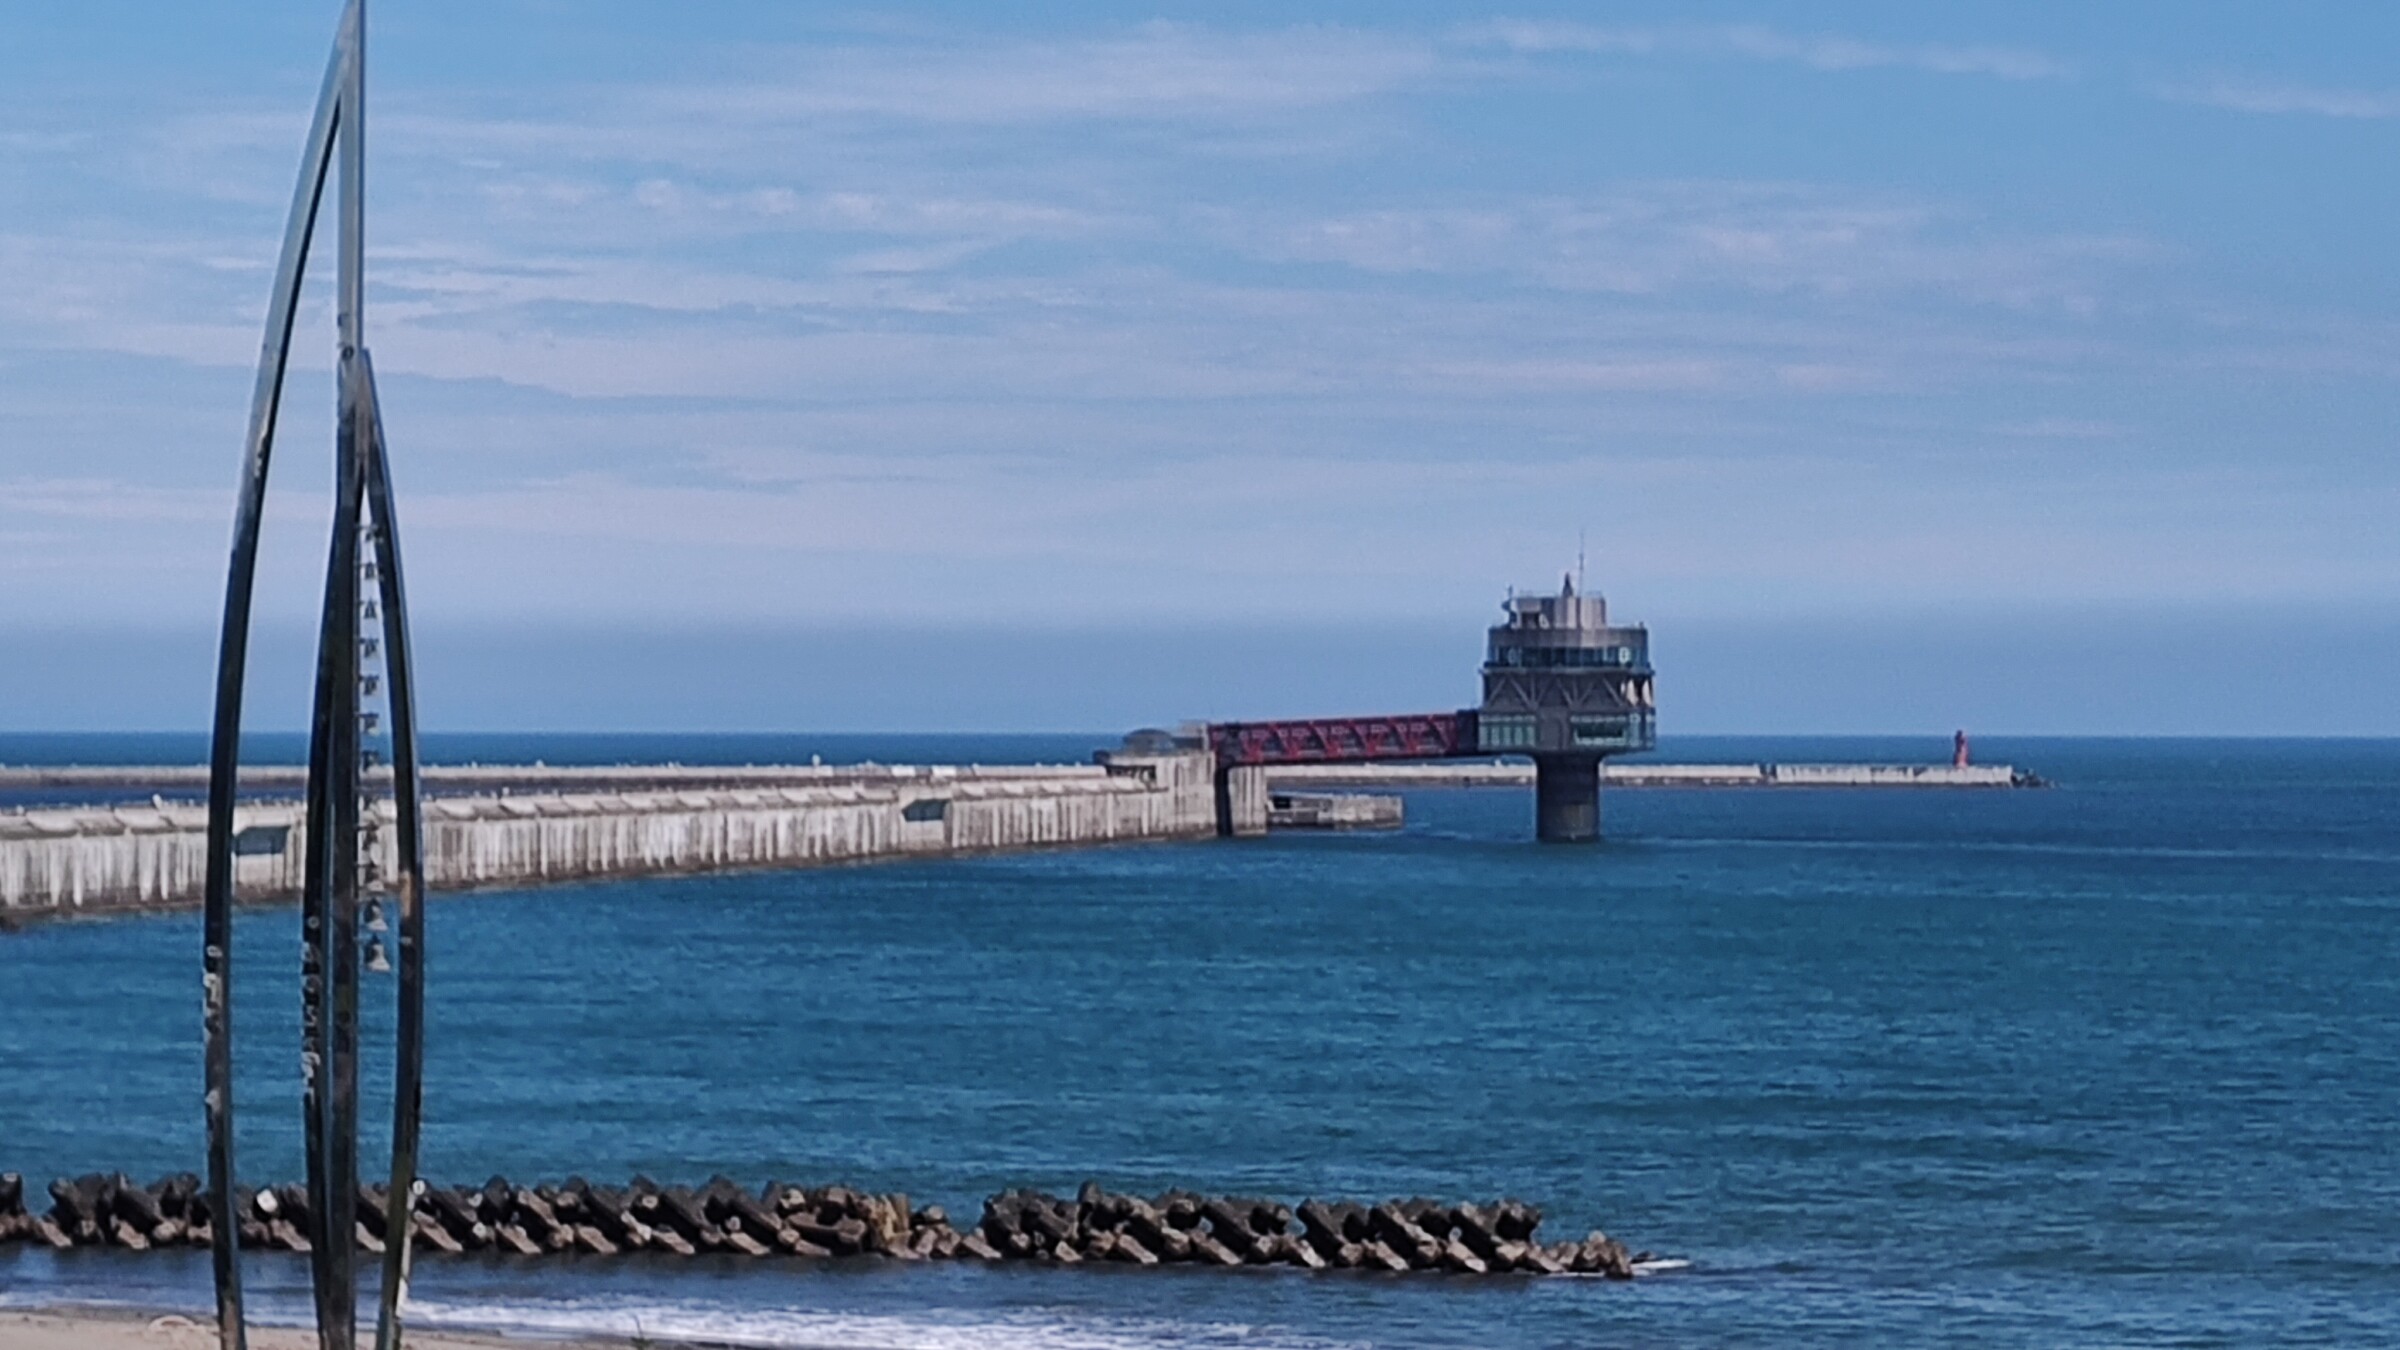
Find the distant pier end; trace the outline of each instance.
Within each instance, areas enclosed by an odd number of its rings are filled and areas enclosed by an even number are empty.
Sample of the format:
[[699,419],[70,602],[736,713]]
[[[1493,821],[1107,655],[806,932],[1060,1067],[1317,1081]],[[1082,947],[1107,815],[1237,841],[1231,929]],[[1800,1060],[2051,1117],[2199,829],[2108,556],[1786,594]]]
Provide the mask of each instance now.
[[1645,626],[1611,626],[1602,596],[1578,594],[1569,576],[1555,596],[1511,596],[1505,604],[1506,621],[1489,630],[1476,748],[1482,752],[1528,755],[1536,767],[1536,833],[1544,842],[1588,842],[1600,837],[1600,764],[1610,755],[1652,750],[1656,741],[1653,681]]

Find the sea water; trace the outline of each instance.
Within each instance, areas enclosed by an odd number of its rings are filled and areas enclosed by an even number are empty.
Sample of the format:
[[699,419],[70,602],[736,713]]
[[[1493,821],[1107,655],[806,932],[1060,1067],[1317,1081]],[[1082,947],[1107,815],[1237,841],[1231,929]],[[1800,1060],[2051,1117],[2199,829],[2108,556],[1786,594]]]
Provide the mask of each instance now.
[[[1980,749],[2055,780],[2046,791],[1612,790],[1601,847],[1537,847],[1525,792],[1410,792],[1400,834],[1304,835],[605,884],[441,898],[432,905],[426,1171],[438,1178],[842,1181],[942,1203],[964,1224],[984,1194],[1018,1184],[1339,1196],[1520,1197],[1542,1205],[1553,1237],[1599,1229],[1692,1266],[1638,1281],[760,1261],[423,1259],[415,1292],[421,1321],[556,1334],[599,1331],[777,1345],[892,1347],[1790,1345],[2400,1344],[2400,742],[1991,741]],[[197,918],[183,913],[0,934],[0,1170],[156,1174],[200,1166]],[[289,907],[247,911],[239,924],[242,1168],[252,1180],[297,1178],[296,922]],[[1096,740],[437,741],[433,758],[1080,759]],[[61,1253],[0,1250],[0,1300],[205,1308],[206,1254]],[[1941,743],[1681,741],[1661,759],[1928,759]],[[260,1255],[251,1280],[270,1315],[305,1317],[302,1264]],[[93,745],[12,739],[0,759],[100,757]],[[388,1048],[388,987],[370,982],[368,1045]],[[180,741],[118,756],[199,758]]]

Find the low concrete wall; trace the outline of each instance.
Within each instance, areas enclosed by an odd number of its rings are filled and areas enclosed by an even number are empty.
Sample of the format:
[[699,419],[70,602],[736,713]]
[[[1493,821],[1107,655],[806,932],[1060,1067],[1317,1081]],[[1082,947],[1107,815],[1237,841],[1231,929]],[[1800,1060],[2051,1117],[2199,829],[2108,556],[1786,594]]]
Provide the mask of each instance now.
[[2009,765],[1788,765],[1779,764],[1763,766],[1775,786],[1956,787],[2009,787],[2023,785],[2019,774]]
[[[907,855],[932,855],[1213,835],[1216,823],[1212,776],[1206,755],[1114,756],[1107,764],[989,773],[970,768],[897,771],[821,786],[436,798],[425,803],[425,850],[429,884],[439,890],[739,868],[786,867]],[[204,880],[206,809],[174,805],[142,808],[37,810],[0,816],[0,916],[100,912],[197,904]],[[297,895],[302,871],[302,809],[296,804],[262,804],[236,812],[251,851],[238,858],[239,893],[249,900]]]
[[[59,809],[0,815],[0,915],[162,905],[198,901],[204,881],[206,810],[183,805],[159,808]],[[274,841],[279,831],[287,835],[274,852],[237,856],[237,882],[244,895],[297,894],[302,868],[298,807],[282,805],[236,811],[236,826],[262,841]]]
[[[1601,767],[1601,783],[1611,787],[1863,787],[2006,788],[2038,785],[2039,780],[2008,765],[1780,764],[1659,764],[1606,762]],[[1265,770],[1268,783],[1275,789],[1318,787],[1531,787],[1536,777],[1531,763],[1458,762],[1322,764],[1274,766]]]
[[[420,778],[427,792],[454,794],[539,791],[602,791],[669,790],[697,787],[797,787],[860,783],[901,783],[929,779],[1049,779],[1081,767],[1055,765],[709,764],[639,763],[587,765],[438,763],[421,765]],[[210,772],[207,765],[0,765],[0,789],[22,791],[45,788],[200,793],[209,787]],[[305,768],[299,765],[255,764],[242,766],[239,779],[243,792],[297,792],[305,785]],[[370,782],[389,786],[389,767],[379,767],[368,774]]]

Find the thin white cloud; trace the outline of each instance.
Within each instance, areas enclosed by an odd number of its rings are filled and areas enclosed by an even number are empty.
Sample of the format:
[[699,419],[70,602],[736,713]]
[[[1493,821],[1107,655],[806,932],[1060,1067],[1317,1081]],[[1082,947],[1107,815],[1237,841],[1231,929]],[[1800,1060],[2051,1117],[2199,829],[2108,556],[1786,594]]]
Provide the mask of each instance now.
[[[1127,462],[1104,474],[1031,475],[1037,466],[1006,458],[959,458],[932,478],[861,473],[858,460],[797,461],[788,485],[676,485],[593,471],[488,489],[416,492],[408,518],[423,609],[455,616],[497,613],[489,558],[508,557],[506,599],[556,616],[672,613],[688,619],[807,620],[905,612],[1018,621],[1068,613],[1098,621],[1155,614],[1163,604],[1186,616],[1302,617],[1318,592],[1290,588],[1292,574],[1377,582],[1354,616],[1411,614],[1431,603],[1484,603],[1495,573],[1532,575],[1571,546],[1576,524],[1605,515],[1609,589],[1652,614],[1853,598],[1880,605],[2022,598],[2388,596],[2400,578],[2387,554],[2350,547],[2356,528],[2312,540],[2309,523],[2372,514],[2354,500],[2272,469],[2166,473],[2099,463],[2064,477],[2025,463],[1775,451],[1724,464],[1638,450],[1592,448],[1546,456],[1495,443],[1469,459],[1291,452]],[[144,539],[210,561],[222,523]],[[1127,549],[1126,522],[1141,521],[1143,548]],[[776,585],[725,585],[727,577],[776,577]],[[285,529],[313,546],[322,531]]]
[[[1036,201],[863,190],[802,190],[780,185],[717,191],[669,177],[652,176],[633,185],[631,203],[658,217],[689,226],[740,230],[808,228],[903,236],[970,235],[992,239],[1088,235],[1111,224],[1102,214]],[[586,193],[578,204],[590,205],[605,192]]]
[[2021,309],[2089,315],[2116,274],[2150,260],[2154,247],[2126,236],[2014,235],[1948,207],[1903,195],[1841,192],[1804,185],[1743,182],[1632,183],[1582,199],[1520,201],[1474,208],[1389,209],[1290,222],[1228,220],[1223,227],[1247,249],[1283,260],[1331,262],[1381,274],[1509,275],[1561,290],[1664,296],[1730,290],[1830,298],[1912,294]]
[[1019,124],[1057,120],[1183,118],[1324,107],[1422,83],[1436,74],[1441,54],[1432,42],[1403,35],[1327,25],[1244,32],[1156,21],[1113,36],[1069,41],[965,41],[783,49],[759,57],[770,76],[757,82],[652,92],[644,102],[660,112],[755,122],[862,117],[933,123]]
[[1510,50],[1528,54],[1562,53],[1737,58],[1799,65],[1826,72],[1896,69],[1951,75],[1973,75],[2020,81],[2065,78],[2075,73],[2072,65],[2044,53],[2020,48],[1934,43],[1892,44],[1835,35],[1794,34],[1759,25],[1617,27],[1558,21],[1501,21],[1476,33]]
[[2056,441],[2092,441],[2122,439],[2128,435],[2128,428],[2123,424],[2103,419],[2049,416],[2002,423],[1990,428],[1997,434],[2009,437]]
[[[994,214],[820,194],[764,236],[816,260],[798,267],[655,240],[626,191],[576,214],[586,235],[574,244],[456,218],[385,231],[372,257],[377,352],[386,373],[503,382],[578,397],[898,399],[939,389],[949,399],[1218,399],[1325,396],[1429,379],[1459,396],[1516,388],[1688,394],[1711,388],[1780,388],[1799,394],[1947,382],[1962,368],[2053,374],[2092,346],[2051,332],[1979,333],[1960,307],[1992,307],[2040,321],[2087,320],[2149,255],[2139,241],[2008,234],[1972,217],[1906,198],[1767,184],[1633,184],[1591,197],[1295,219],[1277,207],[1204,208],[1190,220],[1108,219],[1062,211],[1000,211],[1004,225],[1091,230],[1086,241],[1139,261],[1115,264],[1068,254],[989,258]],[[1,247],[1,337],[245,367],[255,356],[258,274],[190,265],[217,252],[197,245],[148,253],[23,236]],[[1595,333],[1579,295],[1638,298]],[[1171,266],[1153,256],[1159,244],[1211,250],[1218,261]],[[1236,285],[1209,275],[1260,261],[1287,265]],[[1335,263],[1359,276],[1323,275],[1313,263]],[[304,369],[322,355],[303,343]]]
[[[780,618],[887,601],[924,615],[1270,611],[1295,604],[1292,574],[1371,579],[1394,613],[1451,588],[1480,608],[1490,581],[1596,518],[1623,519],[1624,587],[1663,607],[1729,596],[2076,594],[2094,578],[2159,593],[2245,582],[2296,594],[2397,593],[2388,553],[2336,556],[2334,543],[2375,537],[2308,492],[2308,450],[2292,454],[2289,522],[2334,521],[2323,543],[2217,529],[2210,483],[2147,496],[2139,466],[2094,489],[2094,471],[2146,444],[2139,415],[2116,434],[2076,416],[2234,359],[2281,379],[2269,359],[2349,360],[2340,378],[2394,379],[2400,334],[2272,333],[2239,316],[2156,340],[2160,314],[2190,300],[2172,251],[2145,239],[2057,225],[2072,207],[1799,182],[1594,180],[1583,165],[1486,154],[1474,117],[1417,137],[1459,94],[1534,75],[1542,51],[2033,81],[2071,73],[2042,53],[1794,35],[1769,28],[1506,25],[1472,34],[1155,25],[1087,38],[974,42],[944,34],[729,55],[721,78],[480,94],[395,87],[377,126],[371,315],[409,498],[429,610],[681,613],[699,598]],[[69,603],[49,559],[81,558],[74,595],[120,611],[167,603],[206,613],[222,557],[226,490],[299,108],[168,128],[145,116],[94,149],[89,172],[135,185],[86,216],[40,204],[0,234],[0,394],[47,378],[7,368],[17,354],[107,353],[53,399],[164,401],[157,371],[214,391],[156,416],[171,432],[147,437],[0,397],[0,617]],[[322,379],[289,401],[294,445],[324,445]],[[1226,165],[1229,144],[1305,146],[1308,159]],[[2241,537],[2245,557],[2189,557],[2197,532]],[[301,366],[325,361],[324,306],[312,302]],[[2132,502],[2176,507],[2129,523],[2094,514]],[[2341,500],[2371,500],[2390,475],[2370,467]],[[151,474],[194,494],[144,495]]]
[[1737,377],[1727,362],[1719,360],[1586,361],[1543,358],[1492,360],[1431,364],[1424,373],[1437,378],[1501,390],[1691,392],[1723,390]]
[[2354,120],[2378,120],[2400,117],[2400,91],[2374,91],[2332,88],[2227,77],[2156,86],[2158,96],[2173,101],[2248,113],[2313,116]]
[[187,489],[157,488],[104,479],[78,479],[24,479],[0,482],[0,518],[15,515],[61,520],[156,523],[206,521],[213,523],[225,516],[223,493]]

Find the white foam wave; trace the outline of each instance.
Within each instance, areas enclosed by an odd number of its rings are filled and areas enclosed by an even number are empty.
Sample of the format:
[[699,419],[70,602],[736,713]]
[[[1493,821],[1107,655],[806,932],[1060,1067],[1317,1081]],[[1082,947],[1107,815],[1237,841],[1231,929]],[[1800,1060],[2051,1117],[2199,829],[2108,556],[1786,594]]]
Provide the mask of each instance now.
[[1056,1313],[1018,1313],[993,1310],[896,1314],[778,1308],[736,1308],[698,1302],[599,1298],[495,1304],[412,1301],[408,1320],[416,1325],[554,1339],[582,1337],[641,1338],[662,1342],[686,1341],[777,1350],[1205,1350],[1238,1346],[1250,1350],[1330,1350],[1338,1343],[1284,1335],[1270,1329],[1232,1323],[1185,1323],[1092,1317],[1069,1320]]

